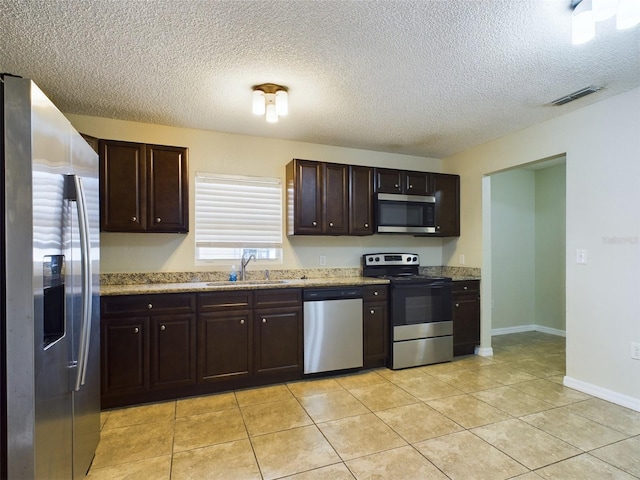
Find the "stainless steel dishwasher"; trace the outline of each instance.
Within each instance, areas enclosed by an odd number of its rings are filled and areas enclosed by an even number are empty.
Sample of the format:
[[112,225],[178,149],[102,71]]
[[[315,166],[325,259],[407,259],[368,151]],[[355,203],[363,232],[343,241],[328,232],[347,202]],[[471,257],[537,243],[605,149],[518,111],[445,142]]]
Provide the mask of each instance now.
[[304,304],[304,374],[332,371],[363,367],[363,323],[362,308],[363,287],[342,287],[340,288],[327,288],[305,289],[303,294]]

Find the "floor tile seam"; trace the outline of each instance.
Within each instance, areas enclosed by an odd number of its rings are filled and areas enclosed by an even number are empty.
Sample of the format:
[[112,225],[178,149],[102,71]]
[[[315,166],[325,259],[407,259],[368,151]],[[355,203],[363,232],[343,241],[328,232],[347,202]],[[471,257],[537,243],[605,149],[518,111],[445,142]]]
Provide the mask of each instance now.
[[[545,412],[553,410],[565,410],[569,414],[586,420],[614,431],[626,437],[622,439],[615,441],[610,444],[605,445],[589,450],[584,451],[589,452],[594,450],[633,438],[640,435],[640,434],[629,434],[621,431],[607,424],[602,423],[597,421],[593,419],[580,414],[568,408],[576,402],[569,404],[565,405],[557,406],[553,409],[545,410]],[[542,412],[535,412],[528,415],[523,416],[523,417],[536,414]]]
[[[329,420],[326,420],[318,422],[314,419],[311,413],[306,409],[304,405],[299,402],[299,404],[306,414],[316,426],[320,424],[342,419],[345,418],[349,418],[357,416],[364,415],[364,413],[359,413]],[[348,394],[364,408],[367,410],[368,414],[375,414],[372,410],[364,404],[356,397],[352,393],[347,391]]]
[[[565,460],[571,458],[587,453],[586,451],[579,447],[574,445],[563,439],[558,437],[555,435],[545,431],[538,427],[534,425],[532,425],[525,421],[520,418],[515,418],[515,419],[523,422],[527,425],[532,427],[542,433],[550,436],[570,447],[579,451],[579,453],[570,456],[565,458]],[[558,463],[564,460],[553,461],[552,463]],[[543,468],[544,467],[536,467],[536,469]],[[531,470],[535,470],[533,468],[527,467]],[[483,428],[481,427],[475,427],[478,428]],[[475,433],[476,432],[470,432]]]
[[376,417],[384,423],[395,433],[404,440],[408,444],[412,446],[416,443],[418,443],[429,440],[442,437],[450,434],[451,433],[457,433],[468,429],[453,420],[442,413],[425,404],[428,408],[432,408],[435,412],[441,415],[461,429],[456,432],[452,432],[434,436],[429,438],[413,442],[410,441],[406,438],[391,425],[382,418],[378,416],[376,412],[373,412]]
[[258,469],[261,479],[265,479],[265,476],[257,456],[254,444],[251,437],[246,438],[249,442],[255,463]]
[[[619,465],[616,465],[605,459],[601,458],[591,453],[598,449],[594,449],[586,453],[585,451],[585,453],[599,461],[601,461],[609,465],[630,475],[635,478],[640,478],[640,477],[623,467]],[[605,448],[603,447],[598,447],[601,448]],[[605,446],[609,446],[611,445],[607,445]],[[620,440],[623,441],[625,440]]]
[[195,413],[188,415],[186,415],[176,416],[176,422],[180,420],[197,416],[214,414],[215,413],[219,413],[228,411],[233,410],[240,410],[240,408],[237,404],[235,407],[224,408],[222,409],[210,410],[205,412]]
[[140,462],[156,458],[169,457],[169,455],[172,459],[173,455],[165,454],[163,455],[155,455],[127,461],[118,463],[109,464],[94,466],[93,461],[87,474],[91,472],[96,470],[100,470],[108,468],[117,467]]
[[[587,452],[582,451],[581,453],[574,455],[558,460],[546,465],[530,470],[535,473],[536,473],[541,471],[551,466],[556,465],[569,460],[579,457],[584,456],[588,456],[592,458],[597,461],[601,461],[604,463],[608,463],[594,456]],[[611,466],[625,473],[622,469],[613,465],[609,464]]]
[[[564,405],[564,406],[560,408],[567,408],[572,413],[586,419],[594,422],[600,425],[607,427],[616,431],[624,435],[626,435],[630,438],[640,435],[640,432],[631,434],[629,434],[609,425],[580,413],[581,412],[571,410],[569,407],[575,406],[580,403],[586,402],[595,399],[601,400],[596,397],[593,397],[588,399],[572,403],[568,405]],[[611,405],[618,406],[617,404],[603,400]]]
[[175,419],[164,419],[162,420],[157,420],[148,422],[136,423],[118,426],[117,427],[105,428],[104,427],[100,429],[101,432],[110,431],[127,428],[144,426],[145,425],[153,425],[163,423],[170,423],[175,424]]
[[[495,449],[515,462],[519,465],[526,469],[527,472],[517,475],[523,475],[526,473],[535,471],[534,469],[529,467],[519,460],[507,452],[503,450],[499,447],[489,442],[477,434],[476,432],[472,431],[474,429],[468,429],[467,431],[491,447]],[[475,427],[474,428],[481,428],[485,426]],[[558,463],[557,461],[552,463]],[[544,468],[544,466],[539,468]]]
[[[483,390],[470,393],[476,399],[485,403],[515,418],[520,418],[529,415],[555,409],[559,407],[536,397],[534,397],[535,400],[544,402],[549,405],[549,408],[532,412],[525,413],[520,415],[509,412],[498,406],[493,405],[475,396],[475,394],[488,391],[489,390]],[[505,385],[502,387],[495,387],[498,388],[510,388],[510,385]],[[523,392],[516,390],[517,393],[527,393]]]
[[[408,445],[412,448],[423,458],[437,470],[446,478],[451,480],[453,478],[448,475],[438,466],[434,463],[413,444]],[[431,438],[429,439],[421,441],[424,442],[432,439]],[[432,437],[435,438],[439,438],[442,436],[437,436],[439,437]],[[455,433],[459,433],[457,432],[452,432]],[[420,442],[415,442],[418,443],[422,443]]]

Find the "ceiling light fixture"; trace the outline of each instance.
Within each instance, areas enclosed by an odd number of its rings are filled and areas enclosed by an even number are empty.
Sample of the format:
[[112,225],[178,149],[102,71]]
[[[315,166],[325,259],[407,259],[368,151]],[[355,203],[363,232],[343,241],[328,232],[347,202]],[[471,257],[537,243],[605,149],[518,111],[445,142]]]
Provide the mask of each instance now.
[[616,17],[616,25],[618,29],[626,29],[640,24],[640,0],[572,0],[573,13],[572,16],[572,43],[576,45],[588,42],[595,36],[595,23],[609,19],[615,15]]
[[288,91],[287,87],[269,83],[253,86],[252,110],[255,115],[266,115],[266,121],[270,123],[274,123],[278,121],[279,116],[283,116],[288,114]]

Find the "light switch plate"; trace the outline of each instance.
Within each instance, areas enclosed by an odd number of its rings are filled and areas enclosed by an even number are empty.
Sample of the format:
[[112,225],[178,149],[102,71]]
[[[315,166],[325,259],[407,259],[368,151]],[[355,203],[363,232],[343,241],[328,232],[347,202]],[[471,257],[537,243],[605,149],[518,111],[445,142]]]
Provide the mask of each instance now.
[[587,264],[587,250],[585,249],[577,249],[576,252],[576,263],[579,264]]

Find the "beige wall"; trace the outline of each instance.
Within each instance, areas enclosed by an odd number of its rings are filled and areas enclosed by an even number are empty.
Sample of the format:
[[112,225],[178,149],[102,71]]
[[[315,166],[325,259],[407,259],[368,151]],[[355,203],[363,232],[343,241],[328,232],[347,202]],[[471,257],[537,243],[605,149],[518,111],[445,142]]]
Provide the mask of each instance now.
[[[285,166],[293,157],[332,162],[441,172],[441,160],[263,138],[189,129],[184,129],[68,114],[71,123],[80,132],[100,138],[189,147],[190,205],[190,227],[194,226],[194,174],[199,171],[227,174],[281,177],[284,185]],[[379,235],[364,237],[288,237],[284,235],[284,264],[251,264],[250,269],[305,268],[320,268],[319,255],[326,256],[327,267],[359,267],[362,254],[369,252],[401,250],[419,253],[423,265],[442,265],[442,240],[400,235]],[[187,235],[171,234],[135,234],[101,233],[101,271],[105,273],[128,272],[157,272],[219,270],[228,270],[233,262],[199,265],[195,261],[194,228]]]
[[515,327],[530,326],[535,324],[535,268],[536,264],[535,245],[535,173],[529,170],[516,169],[491,176],[492,240],[492,330],[507,329],[507,332]]
[[566,266],[565,250],[566,226],[565,218],[566,212],[566,167],[564,163],[549,168],[535,169],[535,286],[535,325],[565,332],[566,326],[565,318],[566,304],[565,300]]
[[[640,342],[640,199],[640,89],[635,89],[444,159],[445,171],[461,174],[461,238],[456,242],[445,242],[443,249],[443,259],[450,262],[461,252],[465,253],[470,265],[483,267],[482,298],[482,348],[490,348],[491,314],[490,250],[492,237],[482,227],[491,224],[491,210],[483,200],[483,188],[490,190],[483,176],[513,167],[566,154],[566,303],[567,369],[566,384],[630,407],[640,410],[640,361],[630,359],[630,341]],[[576,249],[588,249],[588,265],[575,264]]]

